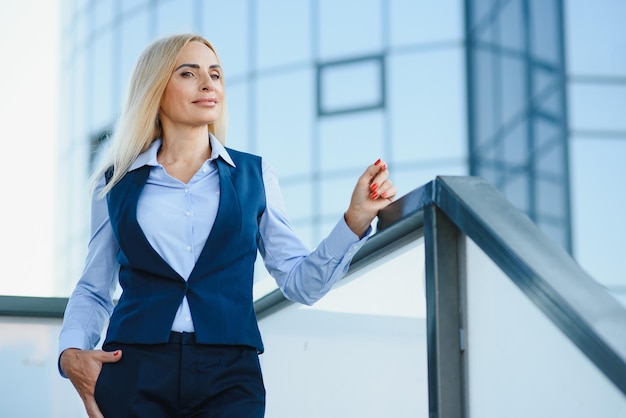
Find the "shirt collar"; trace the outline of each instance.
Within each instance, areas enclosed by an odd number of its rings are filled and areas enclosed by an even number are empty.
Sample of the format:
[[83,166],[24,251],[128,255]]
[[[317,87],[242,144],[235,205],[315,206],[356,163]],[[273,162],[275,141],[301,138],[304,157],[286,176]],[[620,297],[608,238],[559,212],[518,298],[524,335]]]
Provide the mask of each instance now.
[[[162,143],[162,139],[157,137],[150,145],[147,150],[139,155],[130,167],[128,171],[131,171],[146,165],[153,166],[158,166],[157,155]],[[212,133],[209,133],[209,139],[211,146],[212,154],[209,161],[215,160],[221,157],[224,161],[233,167],[236,167],[226,148],[223,145]]]

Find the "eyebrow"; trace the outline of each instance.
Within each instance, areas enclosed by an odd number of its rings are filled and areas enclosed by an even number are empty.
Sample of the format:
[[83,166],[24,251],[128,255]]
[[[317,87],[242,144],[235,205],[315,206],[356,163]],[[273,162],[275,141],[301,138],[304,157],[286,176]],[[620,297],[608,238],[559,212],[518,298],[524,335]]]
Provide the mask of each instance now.
[[[200,66],[197,64],[186,63],[182,64],[175,69],[175,71],[177,71],[181,68],[186,67],[190,67],[196,69],[200,69]],[[215,64],[210,66],[209,65],[209,69],[221,69],[220,65]]]

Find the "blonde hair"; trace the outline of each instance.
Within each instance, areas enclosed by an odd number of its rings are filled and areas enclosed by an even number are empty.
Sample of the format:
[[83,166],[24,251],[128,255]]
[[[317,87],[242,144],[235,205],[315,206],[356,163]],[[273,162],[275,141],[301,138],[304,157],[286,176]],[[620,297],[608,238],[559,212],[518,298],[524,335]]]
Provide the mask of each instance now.
[[[162,134],[158,116],[162,96],[176,64],[176,60],[182,48],[192,41],[202,42],[214,52],[220,65],[219,56],[210,42],[202,37],[194,34],[179,34],[160,39],[153,42],[145,49],[139,57],[132,73],[125,102],[113,133],[108,142],[108,149],[94,171],[91,180],[92,192],[108,168],[113,167],[113,174],[105,188],[101,191],[100,198],[104,196],[126,173],[139,154],[146,150]],[[222,111],[218,120],[208,125],[209,131],[224,144],[227,126],[227,110],[225,97],[222,102]],[[224,86],[224,78],[220,77],[221,82]]]

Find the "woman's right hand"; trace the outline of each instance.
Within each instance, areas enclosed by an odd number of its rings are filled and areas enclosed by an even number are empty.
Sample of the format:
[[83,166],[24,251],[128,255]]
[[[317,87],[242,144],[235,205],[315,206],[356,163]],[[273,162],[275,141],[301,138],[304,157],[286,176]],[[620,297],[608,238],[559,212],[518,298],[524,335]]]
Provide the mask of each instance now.
[[114,352],[107,352],[100,350],[83,350],[71,348],[63,351],[60,358],[60,367],[64,374],[68,377],[83,401],[89,418],[104,418],[96,403],[94,395],[95,387],[103,363],[110,363],[119,361],[123,355],[120,349]]

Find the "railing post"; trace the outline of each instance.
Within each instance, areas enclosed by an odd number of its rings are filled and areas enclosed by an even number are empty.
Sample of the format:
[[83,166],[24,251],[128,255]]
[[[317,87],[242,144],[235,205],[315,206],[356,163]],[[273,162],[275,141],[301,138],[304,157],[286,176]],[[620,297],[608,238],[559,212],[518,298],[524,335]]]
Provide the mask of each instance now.
[[431,204],[424,209],[424,228],[426,263],[427,331],[429,398],[429,418],[466,418],[465,391],[465,369],[463,358],[464,343],[462,313],[463,302],[461,273],[464,261],[459,259],[460,233],[457,227],[435,206]]

